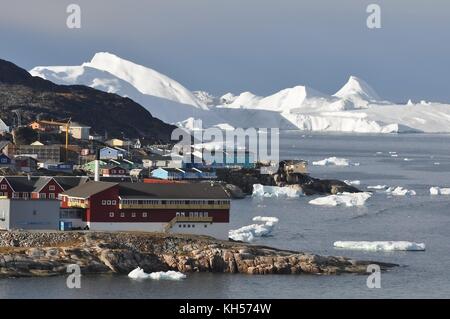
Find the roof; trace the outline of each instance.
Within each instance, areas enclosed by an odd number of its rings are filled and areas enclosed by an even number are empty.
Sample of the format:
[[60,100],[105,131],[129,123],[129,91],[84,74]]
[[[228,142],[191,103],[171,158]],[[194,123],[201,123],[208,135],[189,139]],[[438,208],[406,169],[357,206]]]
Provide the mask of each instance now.
[[64,177],[40,176],[7,176],[5,177],[15,192],[36,192],[41,190],[50,180],[54,179],[64,190],[68,190],[72,188],[85,183],[89,179],[86,177],[75,177],[70,176]]
[[114,186],[118,185],[118,183],[108,182],[87,182],[86,184],[80,185],[69,190],[64,192],[63,194],[72,197],[87,198],[93,195],[108,189]]
[[173,159],[169,156],[159,155],[161,154],[150,153],[150,154],[143,156],[143,160],[150,160],[155,161],[160,160],[169,161]]
[[4,141],[0,141],[0,150],[2,150],[12,142],[8,141],[2,140]]
[[85,176],[65,176],[67,177],[61,176],[55,176],[57,177],[53,177],[56,181],[64,190],[68,190],[77,186],[82,185],[87,182],[89,181],[89,177]]
[[162,184],[138,183],[119,183],[119,193],[122,198],[137,198],[141,197],[150,198],[177,199],[230,199],[227,193],[221,185],[212,185],[208,183],[184,183]]
[[100,176],[100,181],[109,182],[119,183],[120,182],[130,182],[132,181],[131,176],[125,176],[121,177],[113,176]]

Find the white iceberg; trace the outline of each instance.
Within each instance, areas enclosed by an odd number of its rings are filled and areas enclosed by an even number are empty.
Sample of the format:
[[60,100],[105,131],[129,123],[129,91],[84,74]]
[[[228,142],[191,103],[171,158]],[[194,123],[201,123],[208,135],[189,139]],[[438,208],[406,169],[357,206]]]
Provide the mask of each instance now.
[[[312,164],[316,166],[332,166],[330,165],[339,166],[347,166],[351,165],[350,161],[348,159],[335,157],[330,157],[322,160],[316,161],[315,160]],[[359,164],[360,163],[356,163],[352,165],[358,166]]]
[[425,244],[405,241],[336,241],[334,243],[334,247],[341,248],[359,250],[382,251],[425,251]]
[[450,195],[450,188],[443,188],[435,186],[430,188],[430,194],[433,195]]
[[288,197],[295,198],[300,196],[304,194],[303,193],[300,188],[291,186],[280,187],[276,186],[267,186],[259,184],[255,184],[253,185],[253,189],[252,196],[255,197]]
[[387,188],[387,185],[374,185],[370,186],[367,186],[368,189],[383,190]]
[[263,224],[254,224],[242,227],[238,229],[229,231],[229,238],[238,241],[249,242],[253,241],[257,237],[261,237],[268,236],[273,230],[275,226],[279,221],[279,219],[275,217],[256,216],[252,220],[258,222],[263,222]]
[[359,180],[344,180],[344,182],[348,185],[360,185],[361,183],[361,181]]
[[413,190],[409,190],[400,186],[396,186],[398,187],[389,187],[386,191],[387,194],[395,196],[412,196],[416,195],[416,192]]
[[372,196],[371,193],[366,192],[354,193],[349,193],[346,192],[335,195],[331,195],[314,199],[308,202],[313,205],[330,206],[344,206],[348,207],[359,206],[363,206],[368,199]]
[[129,278],[136,279],[143,279],[164,280],[181,280],[187,278],[185,277],[187,276],[182,273],[174,271],[160,272],[154,272],[149,274],[145,273],[143,269],[139,267],[137,267],[137,268],[131,271],[128,275]]

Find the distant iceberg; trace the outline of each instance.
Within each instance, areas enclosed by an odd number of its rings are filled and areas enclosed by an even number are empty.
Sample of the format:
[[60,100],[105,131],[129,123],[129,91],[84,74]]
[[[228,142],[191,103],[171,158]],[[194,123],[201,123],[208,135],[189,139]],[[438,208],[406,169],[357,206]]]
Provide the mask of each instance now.
[[405,241],[336,241],[334,243],[334,247],[339,248],[351,249],[358,250],[381,251],[425,251],[425,244]]
[[433,195],[450,195],[450,188],[442,188],[435,186],[430,188],[430,194]]
[[276,224],[278,224],[279,220],[278,218],[274,217],[257,216],[253,218],[253,221],[259,222],[263,222],[263,224],[254,224],[242,227],[238,229],[229,231],[229,238],[230,238],[236,241],[251,242],[257,237],[261,237],[268,236],[273,230]]
[[350,161],[348,159],[335,157],[330,157],[322,160],[316,161],[315,160],[312,164],[316,166],[332,166],[330,165],[339,166],[348,166],[350,165]]
[[371,193],[366,192],[354,193],[349,193],[345,192],[340,194],[321,197],[309,201],[309,203],[313,205],[330,206],[344,206],[348,207],[359,206],[363,206],[367,200],[371,197]]
[[174,271],[160,272],[154,272],[149,274],[145,273],[143,269],[139,267],[137,267],[137,268],[131,271],[128,275],[129,278],[136,279],[143,279],[164,280],[181,280],[187,278],[185,277],[187,276],[182,273]]
[[259,184],[255,184],[254,183],[253,188],[252,196],[255,197],[288,197],[295,198],[304,195],[301,189],[297,187],[289,186],[282,187],[274,186],[267,186]]

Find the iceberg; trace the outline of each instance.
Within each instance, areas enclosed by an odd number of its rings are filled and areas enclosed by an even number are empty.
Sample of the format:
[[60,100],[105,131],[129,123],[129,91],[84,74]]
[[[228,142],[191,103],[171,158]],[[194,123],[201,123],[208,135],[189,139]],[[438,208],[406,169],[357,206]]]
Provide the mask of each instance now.
[[137,267],[137,268],[131,271],[128,275],[129,278],[136,279],[143,279],[164,280],[181,280],[187,278],[185,277],[187,276],[182,273],[174,271],[160,272],[154,272],[149,274],[145,273],[143,269],[139,267]]
[[368,199],[373,195],[369,192],[351,193],[344,192],[336,195],[331,195],[314,199],[308,202],[313,205],[330,206],[344,206],[348,207],[359,206],[363,206]]
[[282,187],[274,186],[267,186],[259,184],[254,184],[253,187],[252,197],[274,197],[276,198],[281,197],[285,197],[296,198],[303,195],[302,189],[295,185]]
[[416,195],[416,192],[413,190],[409,190],[405,188],[398,186],[396,187],[389,187],[386,191],[387,194],[395,196],[412,196]]
[[450,195],[450,188],[442,188],[435,186],[430,188],[430,194],[433,195]]
[[252,220],[258,222],[263,222],[263,224],[254,224],[242,227],[238,229],[229,231],[229,238],[230,238],[236,241],[251,242],[257,237],[264,237],[269,235],[273,230],[275,226],[279,221],[279,219],[275,217],[256,216]]
[[358,250],[381,251],[425,251],[425,244],[405,241],[336,241],[333,245],[337,248],[351,249]]
[[315,160],[312,164],[316,166],[327,166],[331,165],[338,166],[348,166],[350,165],[350,161],[348,159],[335,157],[330,157],[322,160],[316,161]]

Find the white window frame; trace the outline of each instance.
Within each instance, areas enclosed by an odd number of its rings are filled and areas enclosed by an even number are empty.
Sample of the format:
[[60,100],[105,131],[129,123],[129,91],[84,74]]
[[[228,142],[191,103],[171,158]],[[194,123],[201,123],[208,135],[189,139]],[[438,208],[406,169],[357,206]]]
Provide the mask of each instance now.
[[143,212],[142,215],[143,218],[147,218],[148,217],[148,213],[147,212]]
[[7,190],[7,185],[6,184],[2,184],[0,188],[2,190]]
[[114,218],[115,214],[114,212],[109,212],[109,216],[110,218]]
[[105,206],[106,204],[106,200],[102,200],[101,205]]
[[55,185],[49,185],[49,191],[55,191],[56,187],[55,189]]

